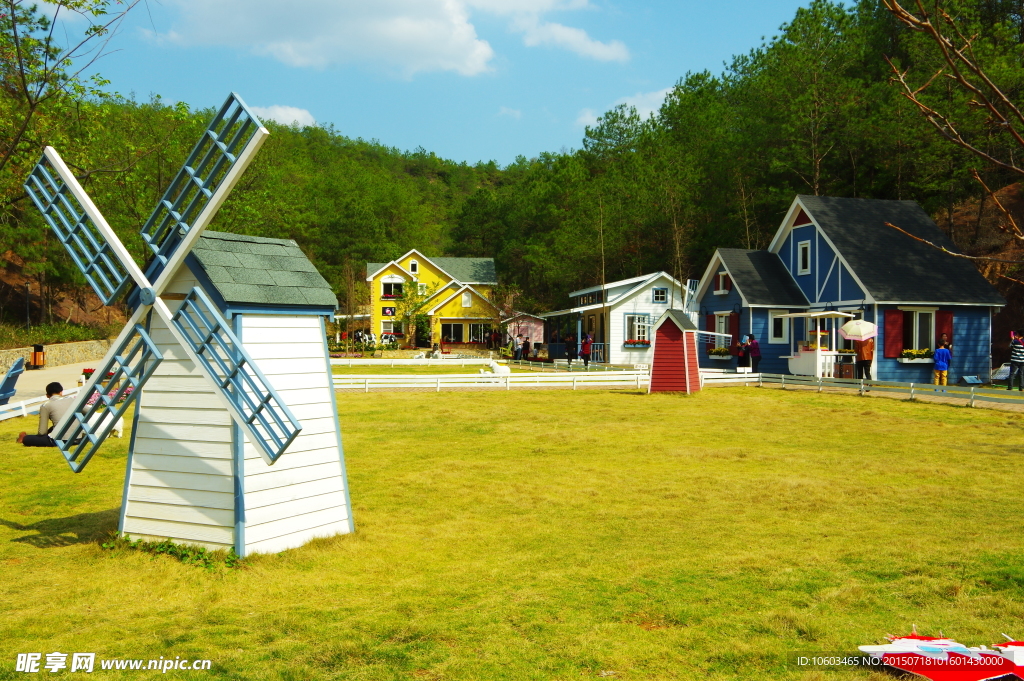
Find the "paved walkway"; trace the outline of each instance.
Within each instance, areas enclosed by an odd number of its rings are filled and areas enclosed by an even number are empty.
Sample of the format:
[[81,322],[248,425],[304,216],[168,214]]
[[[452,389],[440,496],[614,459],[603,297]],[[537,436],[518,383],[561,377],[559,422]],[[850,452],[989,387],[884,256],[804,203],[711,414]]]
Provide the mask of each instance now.
[[51,367],[35,370],[27,370],[19,377],[16,387],[17,393],[10,401],[15,402],[45,395],[45,386],[54,381],[61,383],[64,388],[78,387],[78,379],[82,374],[82,368],[97,368],[102,360],[95,360],[87,362]]

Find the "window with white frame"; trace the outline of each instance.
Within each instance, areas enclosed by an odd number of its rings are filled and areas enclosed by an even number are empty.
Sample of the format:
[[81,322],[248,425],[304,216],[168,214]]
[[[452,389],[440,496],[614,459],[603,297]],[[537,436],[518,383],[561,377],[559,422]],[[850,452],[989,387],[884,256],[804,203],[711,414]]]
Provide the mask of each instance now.
[[472,295],[469,291],[462,293],[462,307],[467,308],[472,307]]
[[485,343],[487,335],[490,333],[490,325],[481,323],[471,323],[469,333],[469,342],[474,343]]
[[903,349],[912,349],[916,350],[933,349],[935,336],[935,308],[905,309],[903,309]]
[[787,314],[787,310],[773,310],[769,312],[769,344],[787,344],[789,341],[789,324],[787,319],[781,316]]
[[397,282],[382,282],[382,298],[389,299],[396,299],[402,297],[403,283]]
[[641,314],[639,315],[627,315],[625,318],[625,340],[627,343],[631,341],[649,342],[649,333],[650,319],[648,314]]
[[652,288],[653,296],[653,302],[655,303],[666,304],[668,301],[668,288]]
[[[719,334],[731,334],[730,325],[729,323],[731,312],[725,312],[723,313],[716,313],[716,327],[715,331]],[[731,347],[730,339],[724,336],[715,336],[715,348]]]
[[716,295],[724,295],[728,293],[730,288],[729,275],[722,269],[715,277],[715,290],[712,292]]
[[414,260],[413,259],[410,263],[409,271],[413,274],[418,274],[418,261]]
[[389,333],[393,333],[394,329],[394,322],[391,320],[385,320],[381,322],[381,334]]
[[802,241],[797,244],[797,261],[798,275],[806,275],[811,273],[811,242],[809,241]]

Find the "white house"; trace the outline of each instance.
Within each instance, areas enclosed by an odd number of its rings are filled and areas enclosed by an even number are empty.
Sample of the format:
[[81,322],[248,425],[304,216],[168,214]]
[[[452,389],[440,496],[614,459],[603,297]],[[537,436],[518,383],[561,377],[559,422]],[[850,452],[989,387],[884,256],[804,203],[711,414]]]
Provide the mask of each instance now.
[[[686,309],[693,292],[664,271],[654,273],[574,291],[569,294],[572,304],[571,308],[539,314],[546,321],[545,336],[551,358],[565,357],[565,337],[572,332],[579,339],[585,331],[593,337],[592,362],[623,364],[650,363],[652,359],[651,348],[651,326],[668,309]],[[687,283],[691,290],[698,282],[692,281]]]

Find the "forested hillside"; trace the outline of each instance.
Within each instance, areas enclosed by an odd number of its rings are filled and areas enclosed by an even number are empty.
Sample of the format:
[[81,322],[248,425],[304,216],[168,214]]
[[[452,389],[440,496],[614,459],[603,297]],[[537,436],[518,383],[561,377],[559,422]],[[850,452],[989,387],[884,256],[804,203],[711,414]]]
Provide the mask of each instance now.
[[[543,309],[563,306],[571,289],[660,269],[685,277],[699,277],[715,246],[764,247],[796,193],[918,200],[967,253],[1012,252],[986,207],[986,194],[970,172],[975,168],[991,188],[1005,187],[1020,178],[943,139],[891,81],[893,71],[886,57],[918,88],[941,66],[941,56],[928,37],[905,29],[878,0],[863,0],[851,7],[820,0],[811,3],[762,45],[736,57],[722,73],[684,73],[658,113],[645,121],[626,106],[608,112],[586,131],[578,150],[519,159],[508,167],[450,162],[422,149],[409,152],[354,138],[358,131],[271,126],[273,134],[213,225],[214,229],[296,239],[336,289],[343,309],[361,303],[364,262],[386,260],[414,247],[430,255],[495,256],[501,281],[521,287],[525,306]],[[73,294],[82,283],[23,195],[19,184],[45,144],[54,144],[81,173],[87,189],[138,257],[143,255],[136,233],[212,112],[102,95],[110,87],[82,86],[41,104],[23,137],[13,143],[19,116],[27,110],[14,68],[2,68],[0,146],[0,244],[9,273],[23,273],[52,298]],[[1024,76],[1024,8],[1018,0],[958,0],[942,3],[965,36],[977,36],[972,45],[978,60],[1014,102],[1020,101]],[[953,82],[941,76],[919,97],[955,114],[958,133],[996,157],[1021,153],[1010,138]],[[24,301],[6,290],[4,320],[23,319]],[[0,52],[11,55],[11,17],[0,19]],[[47,305],[40,299],[34,314],[45,317]]]

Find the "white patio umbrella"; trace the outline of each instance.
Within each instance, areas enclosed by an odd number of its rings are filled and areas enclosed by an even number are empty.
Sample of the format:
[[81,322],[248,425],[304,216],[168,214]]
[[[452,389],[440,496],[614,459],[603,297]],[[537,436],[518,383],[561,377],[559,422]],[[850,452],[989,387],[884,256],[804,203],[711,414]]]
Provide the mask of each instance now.
[[848,340],[861,341],[876,337],[878,333],[877,326],[873,323],[858,319],[854,319],[844,324],[839,330],[842,337]]

